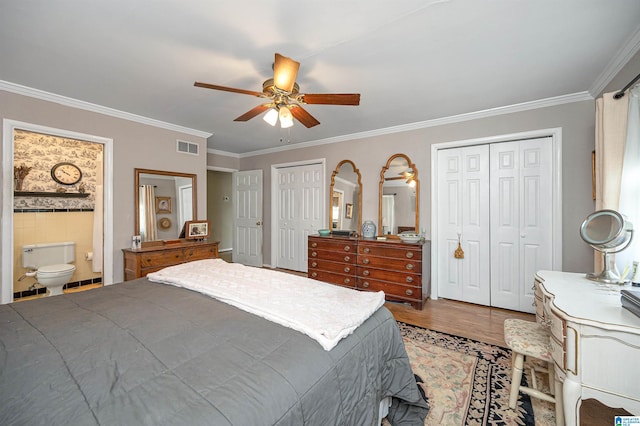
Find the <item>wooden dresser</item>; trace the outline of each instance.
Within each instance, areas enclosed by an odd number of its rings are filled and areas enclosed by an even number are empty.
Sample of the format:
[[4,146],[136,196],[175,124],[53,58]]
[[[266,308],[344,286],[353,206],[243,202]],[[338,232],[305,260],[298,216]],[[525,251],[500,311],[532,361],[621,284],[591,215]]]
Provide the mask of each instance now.
[[214,258],[218,258],[218,246],[219,242],[197,241],[184,240],[179,243],[163,244],[155,245],[138,249],[122,249],[124,256],[124,280],[127,281],[146,276],[149,273],[154,272],[166,267],[191,261]]
[[384,291],[387,300],[391,300],[410,303],[415,309],[422,309],[424,301],[422,277],[423,268],[422,263],[423,251],[421,243],[405,243],[399,240],[390,240],[383,241],[353,238],[308,236],[308,277],[330,283],[366,291]]

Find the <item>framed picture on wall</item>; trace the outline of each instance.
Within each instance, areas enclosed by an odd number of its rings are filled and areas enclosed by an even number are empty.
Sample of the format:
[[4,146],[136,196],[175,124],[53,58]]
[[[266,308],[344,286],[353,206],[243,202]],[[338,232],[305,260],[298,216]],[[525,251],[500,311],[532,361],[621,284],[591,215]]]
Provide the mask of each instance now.
[[158,196],[160,197],[155,197],[156,205],[156,213],[159,214],[169,214],[172,212],[171,205],[171,197],[162,197]]
[[195,221],[187,221],[185,225],[186,229],[185,236],[186,239],[204,239],[209,237],[210,231],[209,220],[197,220]]
[[348,202],[345,206],[345,218],[347,219],[351,219],[353,215],[353,204],[349,203]]

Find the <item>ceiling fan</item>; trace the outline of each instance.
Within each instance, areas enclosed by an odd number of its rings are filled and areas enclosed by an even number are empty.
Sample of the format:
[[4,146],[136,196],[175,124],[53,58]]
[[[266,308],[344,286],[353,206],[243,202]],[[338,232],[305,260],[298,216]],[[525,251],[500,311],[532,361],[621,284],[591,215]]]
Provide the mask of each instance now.
[[295,82],[300,64],[292,59],[276,53],[273,66],[274,76],[264,82],[262,92],[234,88],[199,82],[195,82],[193,86],[205,88],[249,95],[267,99],[270,101],[257,106],[234,119],[234,121],[247,121],[266,111],[264,120],[274,126],[279,119],[282,128],[292,127],[294,117],[309,129],[321,123],[301,106],[307,104],[342,105],[358,106],[360,99],[360,94],[308,94],[300,93],[298,84]]

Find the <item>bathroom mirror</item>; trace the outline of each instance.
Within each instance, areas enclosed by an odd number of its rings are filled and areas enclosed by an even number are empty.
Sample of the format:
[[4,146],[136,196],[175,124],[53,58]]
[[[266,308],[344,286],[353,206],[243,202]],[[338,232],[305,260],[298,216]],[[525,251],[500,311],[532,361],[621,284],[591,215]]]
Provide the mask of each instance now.
[[333,231],[336,230],[359,232],[361,224],[362,186],[361,181],[361,176],[359,171],[351,160],[342,160],[336,167],[331,176],[329,211],[329,229]]
[[407,155],[399,153],[390,157],[380,173],[379,192],[378,227],[378,235],[394,236],[403,232],[419,233],[419,182],[417,169]]
[[587,274],[587,278],[597,281],[608,283],[618,283],[621,277],[615,272],[611,270],[611,266],[609,260],[609,254],[617,253],[627,248],[633,239],[633,225],[629,222],[625,216],[616,211],[605,209],[590,214],[583,222],[580,229],[580,234],[583,240],[593,248],[603,254],[603,271],[600,273]]
[[144,169],[135,168],[134,189],[135,220],[135,235],[140,235],[143,242],[178,239],[185,221],[196,220],[197,204],[197,176],[194,174]]

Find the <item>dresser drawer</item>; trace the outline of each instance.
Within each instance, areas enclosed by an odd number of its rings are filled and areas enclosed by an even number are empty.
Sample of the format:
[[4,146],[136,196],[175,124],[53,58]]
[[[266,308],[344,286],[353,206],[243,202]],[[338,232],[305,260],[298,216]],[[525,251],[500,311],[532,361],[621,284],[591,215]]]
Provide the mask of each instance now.
[[555,364],[563,370],[566,370],[566,364],[565,359],[566,361],[565,353],[564,344],[556,339],[553,335],[550,340],[551,344],[551,354]]
[[418,260],[376,257],[368,255],[358,255],[358,265],[373,268],[392,270],[396,272],[409,272],[418,274],[422,272],[422,262]]
[[184,262],[184,255],[182,249],[175,250],[168,250],[160,252],[156,252],[146,253],[141,256],[140,259],[141,266],[144,268],[156,267],[160,266],[161,267],[178,264]]
[[396,296],[405,299],[418,300],[422,300],[422,291],[421,287],[408,286],[379,280],[358,277],[356,281],[356,285],[358,289],[373,291],[384,291],[386,296]]
[[319,270],[309,270],[308,277],[314,279],[332,284],[340,285],[346,287],[355,288],[356,284],[355,276],[349,276],[341,274]]
[[347,253],[339,251],[332,251],[322,250],[310,248],[308,251],[308,260],[317,259],[322,259],[331,261],[348,263],[355,264],[357,255],[355,252],[351,253]]
[[317,249],[331,251],[336,251],[342,253],[353,253],[354,257],[357,252],[357,242],[352,241],[347,239],[343,240],[337,239],[326,239],[314,238],[310,237],[308,243],[308,249]]
[[321,259],[309,259],[308,264],[308,270],[319,270],[323,271],[334,272],[347,275],[355,275],[356,269],[355,265],[349,263],[339,262],[332,262],[327,260]]
[[356,273],[359,277],[392,282],[406,285],[421,286],[421,275],[406,272],[402,272],[390,270],[386,270],[367,267],[358,266]]
[[399,248],[385,246],[367,245],[360,244],[358,247],[358,251],[359,255],[377,256],[379,257],[401,259],[409,259],[421,261],[422,257],[422,247],[416,247],[409,248],[397,247]]
[[188,248],[184,249],[184,257],[185,261],[190,261],[208,259],[217,257],[217,246],[211,246],[207,247],[202,247]]

